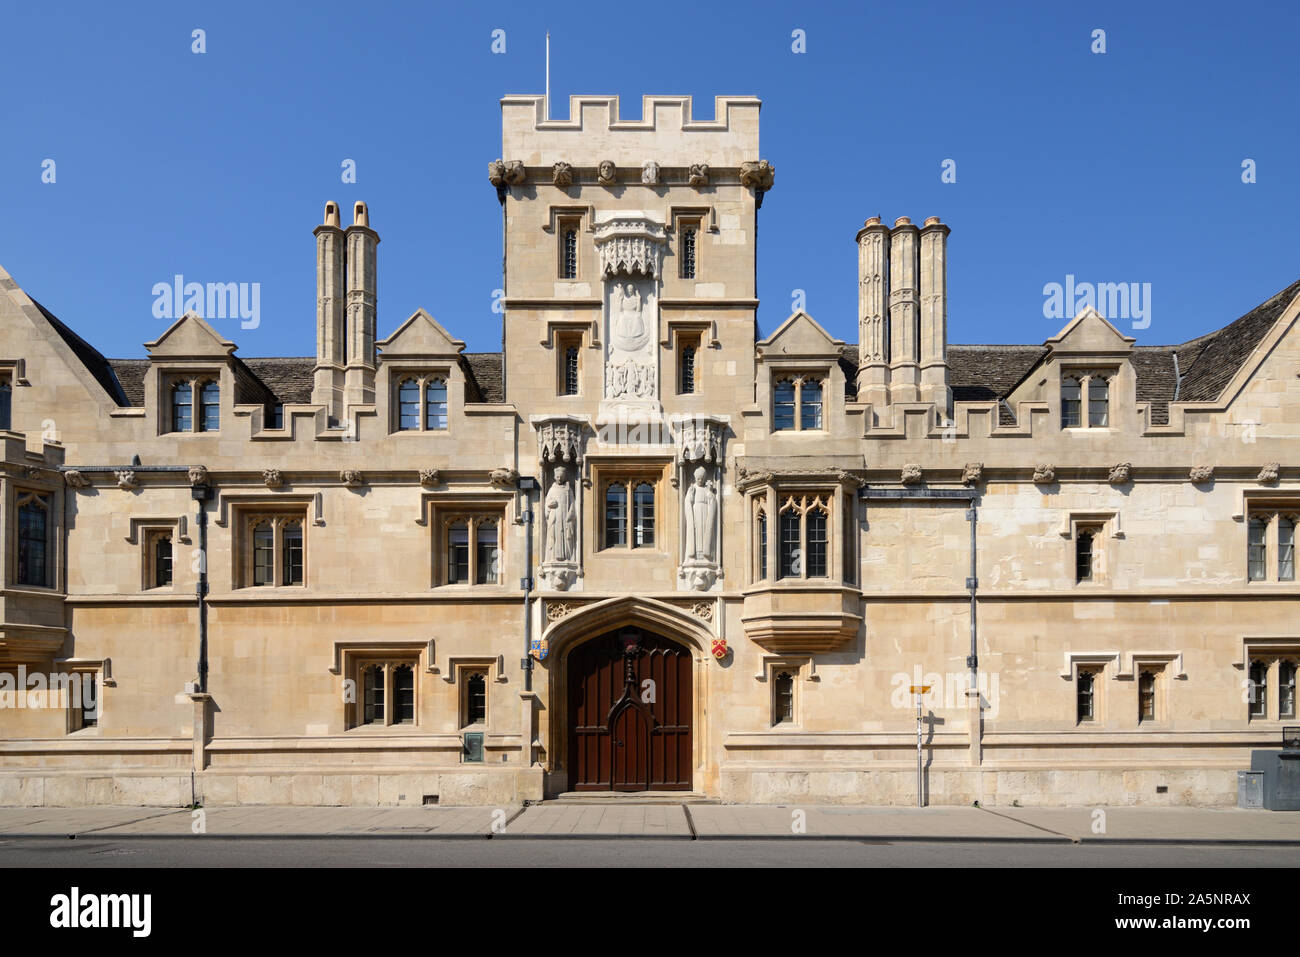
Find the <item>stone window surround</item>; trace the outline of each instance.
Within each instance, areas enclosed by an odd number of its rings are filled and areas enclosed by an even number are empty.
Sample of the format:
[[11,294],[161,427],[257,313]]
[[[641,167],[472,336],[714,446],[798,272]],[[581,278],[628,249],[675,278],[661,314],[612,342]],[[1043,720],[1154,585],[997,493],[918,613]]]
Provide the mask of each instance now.
[[106,687],[115,687],[116,683],[112,671],[112,662],[110,658],[97,659],[85,658],[55,658],[53,663],[58,673],[65,673],[79,676],[87,674],[95,675],[96,681],[96,725],[89,727],[79,727],[80,715],[73,712],[70,701],[65,704],[67,722],[66,733],[82,736],[97,736],[101,734],[100,728],[105,714],[105,697],[102,690]]
[[[747,531],[747,554],[753,558],[746,563],[749,571],[749,585],[777,588],[802,587],[821,584],[839,586],[848,580],[843,572],[847,548],[845,533],[853,530],[841,529],[838,524],[854,510],[855,489],[833,479],[821,480],[814,476],[799,478],[774,476],[771,481],[745,489],[745,493],[751,501]],[[803,577],[780,578],[780,509],[787,498],[794,495],[822,497],[827,513],[827,576],[815,578]],[[758,568],[757,551],[759,540],[757,518],[760,504],[768,519],[768,576],[764,580],[757,577]]]
[[[702,282],[703,246],[702,238],[705,230],[703,217],[699,214],[690,214],[682,210],[673,210],[675,241],[669,245],[678,260],[677,277],[686,282]],[[693,231],[694,240],[692,276],[684,275],[687,263],[685,244],[688,231]]]
[[[1245,555],[1245,578],[1248,585],[1290,585],[1300,581],[1300,575],[1295,574],[1289,579],[1280,579],[1279,572],[1280,543],[1279,538],[1279,517],[1286,516],[1295,523],[1295,544],[1300,546],[1300,498],[1280,498],[1275,495],[1268,498],[1252,498],[1244,508],[1243,524],[1246,536]],[[1264,577],[1260,579],[1251,579],[1249,564],[1250,522],[1257,517],[1266,519],[1265,538]]]
[[[439,511],[436,523],[437,539],[434,558],[435,572],[435,587],[470,587],[474,588],[497,587],[504,584],[504,507],[492,510],[448,509]],[[478,530],[488,522],[496,527],[496,581],[478,582]],[[451,564],[449,554],[451,527],[458,523],[465,523],[467,538],[467,568],[465,581],[449,582]]]
[[[1083,652],[1064,652],[1063,667],[1058,676],[1070,683],[1072,694],[1077,688],[1077,677],[1080,667],[1098,670],[1104,675],[1107,667],[1112,661],[1115,665],[1111,680],[1137,682],[1143,669],[1156,672],[1156,718],[1137,722],[1137,709],[1141,704],[1134,694],[1132,722],[1143,729],[1166,730],[1168,725],[1166,717],[1170,712],[1167,704],[1174,680],[1187,680],[1182,652],[1158,651],[1087,651]],[[1108,697],[1104,680],[1094,685],[1094,710],[1099,715],[1104,715]],[[1100,716],[1089,722],[1075,722],[1076,727],[1086,729],[1099,727],[1103,722]],[[1071,697],[1071,711],[1073,715],[1076,699]],[[1128,726],[1128,718],[1123,718],[1124,726]]]
[[[1059,406],[1058,422],[1062,431],[1096,431],[1114,428],[1115,394],[1115,384],[1120,375],[1118,366],[1107,366],[1094,363],[1074,364],[1062,363],[1058,390]],[[1089,381],[1096,376],[1102,377],[1107,382],[1107,426],[1090,426],[1089,395]],[[1080,401],[1079,426],[1065,426],[1064,421],[1064,406],[1063,387],[1066,379],[1074,379],[1080,382]]]
[[[828,416],[830,409],[829,397],[831,381],[829,366],[824,369],[818,367],[796,368],[774,368],[771,373],[771,386],[770,431],[774,434],[788,435],[792,434],[809,433],[821,436],[826,435]],[[777,385],[789,379],[794,383],[794,419],[792,427],[787,429],[778,429],[776,421]],[[803,383],[814,380],[821,386],[820,413],[820,425],[813,428],[803,428]]]
[[[580,323],[576,327],[560,328],[548,330],[556,358],[556,397],[561,399],[582,397],[584,393],[583,386],[583,373],[585,365],[583,358],[583,351],[587,334],[587,323]],[[566,392],[567,364],[567,353],[570,348],[577,348],[577,376],[576,389],[573,393]]]
[[1247,705],[1247,720],[1253,725],[1278,722],[1293,722],[1300,717],[1300,701],[1297,702],[1297,713],[1295,717],[1283,718],[1278,715],[1278,705],[1280,700],[1279,663],[1285,659],[1300,664],[1300,635],[1271,637],[1243,637],[1242,642],[1242,659],[1233,662],[1233,667],[1243,672],[1242,682],[1244,691],[1249,688],[1251,662],[1264,661],[1268,669],[1268,681],[1266,709],[1266,716],[1250,719]]
[[[434,665],[435,639],[402,641],[347,640],[334,642],[332,665],[329,672],[346,680],[352,680],[355,693],[351,702],[340,696],[344,707],[344,728],[350,731],[373,726],[361,725],[359,720],[364,685],[360,680],[360,662],[372,663],[387,660],[399,663],[413,663],[415,707],[415,723],[411,725],[386,726],[385,730],[400,731],[417,727],[420,696],[420,673],[436,673]],[[422,659],[425,666],[422,672],[420,665]]]
[[[391,435],[426,435],[430,433],[444,435],[451,431],[452,392],[453,382],[450,366],[441,364],[432,367],[414,368],[406,365],[396,366],[389,373],[391,394],[389,431]],[[447,425],[443,429],[427,428],[428,386],[436,381],[441,381],[447,389],[446,409]],[[418,423],[415,428],[407,429],[400,428],[401,418],[400,392],[403,383],[412,380],[416,382],[419,390],[418,411]]]
[[[1065,566],[1074,588],[1100,587],[1107,585],[1113,556],[1109,541],[1124,538],[1118,510],[1103,511],[1071,511],[1064,514],[1058,533],[1066,540]],[[1082,581],[1077,578],[1076,567],[1078,538],[1081,529],[1094,532],[1092,558],[1093,568],[1091,577]]]
[[[508,507],[513,497],[513,493],[503,493],[497,496],[452,494],[435,492],[422,494],[422,511],[430,533],[428,545],[432,558],[430,572],[430,587],[444,589],[499,590],[505,588],[508,557],[508,537],[505,533],[509,523]],[[496,583],[475,584],[473,578],[476,550],[472,536],[470,542],[470,582],[450,584],[446,582],[447,549],[447,530],[453,521],[472,518],[482,520],[488,518],[497,521],[498,537],[498,579]]]
[[[494,706],[492,690],[493,685],[506,683],[508,679],[504,672],[504,655],[492,656],[452,656],[448,658],[446,672],[443,679],[456,688],[457,698],[456,727],[458,731],[473,730],[489,731],[493,725],[495,713],[498,709]],[[477,672],[485,676],[485,700],[486,719],[482,725],[467,725],[466,720],[468,709],[468,678]]]
[[[419,678],[421,672],[418,652],[378,652],[373,656],[363,653],[356,654],[350,661],[349,675],[355,682],[356,702],[345,703],[345,709],[352,709],[345,716],[347,730],[365,730],[381,729],[388,732],[419,728],[419,714],[422,697]],[[384,721],[364,722],[365,670],[374,665],[382,666],[384,681]],[[393,718],[395,699],[394,671],[401,666],[410,667],[412,675],[412,720],[408,723],[394,723]]]
[[[64,536],[59,533],[60,524],[59,517],[63,511],[62,497],[56,488],[49,487],[48,482],[25,481],[21,486],[7,480],[7,507],[5,511],[9,524],[8,551],[10,558],[5,587],[17,589],[30,589],[42,592],[59,592],[63,590],[62,543]],[[42,496],[47,500],[46,512],[45,585],[22,584],[17,581],[20,525],[18,512],[21,504],[31,495]]]
[[[787,729],[798,731],[803,729],[804,707],[802,687],[805,683],[821,681],[815,670],[815,660],[813,655],[769,655],[761,655],[759,672],[754,675],[755,680],[768,683],[769,687],[768,730],[783,731]],[[785,671],[793,676],[793,699],[792,706],[793,716],[790,722],[776,722],[776,674]]]
[[[154,526],[142,525],[140,531],[142,554],[142,590],[147,591],[163,590],[170,592],[175,591],[178,539],[174,526],[162,525]],[[169,541],[171,548],[172,574],[170,583],[158,584],[155,555],[156,545],[163,537]]]
[[[159,417],[162,427],[159,434],[177,435],[182,434],[207,434],[220,431],[222,422],[226,419],[225,399],[226,389],[222,379],[220,367],[206,368],[194,369],[168,369],[162,371],[162,393],[164,407]],[[201,398],[201,390],[207,383],[215,383],[218,388],[218,429],[208,430],[200,428],[203,404]],[[191,389],[190,403],[191,409],[190,429],[177,429],[174,417],[173,393],[176,387],[187,383]]]
[[[1074,677],[1072,684],[1074,693],[1075,715],[1075,726],[1082,728],[1092,728],[1105,727],[1106,721],[1105,668],[1107,664],[1103,661],[1093,663],[1079,662],[1073,667]],[[1081,719],[1078,714],[1078,695],[1080,691],[1080,676],[1085,673],[1093,675],[1092,696],[1092,717],[1088,719]]]
[[[775,582],[799,583],[843,580],[838,571],[840,564],[839,532],[837,517],[838,496],[834,490],[810,490],[792,491],[782,490],[777,493],[775,516],[768,519],[769,552],[775,549],[776,565],[769,563],[768,569]],[[781,569],[781,528],[783,515],[794,510],[800,517],[799,534],[800,550],[805,557],[809,550],[807,516],[819,510],[825,515],[826,575],[810,576],[806,559],[801,561],[798,574],[783,575]]]
[[[295,502],[287,499],[233,502],[234,518],[235,546],[232,550],[232,584],[235,589],[270,590],[285,588],[298,589],[307,587],[310,582],[310,556],[311,550],[307,504],[301,501]],[[253,585],[254,567],[253,530],[258,523],[269,520],[272,524],[273,536],[273,585]],[[283,584],[283,529],[289,522],[296,522],[302,533],[303,579],[301,584]]]
[[[557,213],[553,206],[554,228],[557,244],[556,267],[556,279],[560,281],[576,282],[584,280],[582,235],[584,231],[583,226],[584,213]],[[566,275],[566,255],[565,240],[570,231],[574,232],[576,240],[575,259],[573,275]]]
[[[588,455],[591,487],[595,492],[590,498],[597,513],[593,522],[594,554],[609,556],[667,555],[671,544],[666,539],[667,517],[670,511],[670,504],[665,493],[666,480],[671,460],[648,457],[644,460],[600,460]],[[628,490],[627,505],[627,543],[623,545],[605,545],[605,495],[609,486],[617,483],[625,484]],[[654,489],[654,543],[649,546],[631,547],[634,525],[634,487],[647,481]]]

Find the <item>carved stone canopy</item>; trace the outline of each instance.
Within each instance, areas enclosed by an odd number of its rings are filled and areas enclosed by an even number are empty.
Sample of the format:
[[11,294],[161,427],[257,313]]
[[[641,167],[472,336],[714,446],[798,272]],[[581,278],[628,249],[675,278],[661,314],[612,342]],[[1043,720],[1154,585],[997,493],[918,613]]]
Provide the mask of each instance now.
[[676,442],[679,461],[685,462],[718,463],[722,460],[722,446],[725,423],[720,420],[706,417],[688,417],[676,423]]
[[539,461],[544,464],[576,464],[581,461],[582,451],[583,423],[579,420],[563,417],[557,417],[535,422],[538,438],[538,449]]
[[660,275],[661,264],[667,237],[663,226],[648,219],[637,217],[614,218],[595,227],[594,241],[599,255],[602,276],[656,277]]

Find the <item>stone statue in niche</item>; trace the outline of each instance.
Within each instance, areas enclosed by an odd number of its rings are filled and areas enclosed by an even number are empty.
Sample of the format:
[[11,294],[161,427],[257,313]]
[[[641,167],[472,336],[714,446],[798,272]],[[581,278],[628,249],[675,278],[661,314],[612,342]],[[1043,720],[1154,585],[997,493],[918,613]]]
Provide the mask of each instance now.
[[687,563],[699,561],[713,563],[716,558],[716,547],[718,504],[718,496],[708,478],[708,471],[701,465],[694,470],[694,482],[687,491],[685,497],[686,523],[686,559]]
[[649,331],[643,314],[644,302],[640,292],[632,282],[621,286],[616,285],[612,292],[611,301],[613,316],[613,344],[616,349],[627,352],[640,352],[649,339]]
[[546,545],[545,560],[549,562],[571,562],[576,560],[576,506],[574,490],[568,480],[567,467],[558,464],[554,469],[552,485],[545,499]]

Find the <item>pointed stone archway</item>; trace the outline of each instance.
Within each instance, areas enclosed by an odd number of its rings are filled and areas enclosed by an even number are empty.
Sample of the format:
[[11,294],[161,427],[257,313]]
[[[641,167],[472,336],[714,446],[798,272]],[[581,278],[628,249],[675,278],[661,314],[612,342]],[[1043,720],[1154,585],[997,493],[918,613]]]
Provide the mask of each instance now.
[[[550,756],[547,794],[576,790],[702,790],[707,772],[707,702],[711,659],[708,650],[713,636],[705,622],[679,607],[652,599],[627,597],[596,602],[561,619],[543,634],[547,645],[547,700],[539,732]],[[649,689],[655,702],[642,700]]]

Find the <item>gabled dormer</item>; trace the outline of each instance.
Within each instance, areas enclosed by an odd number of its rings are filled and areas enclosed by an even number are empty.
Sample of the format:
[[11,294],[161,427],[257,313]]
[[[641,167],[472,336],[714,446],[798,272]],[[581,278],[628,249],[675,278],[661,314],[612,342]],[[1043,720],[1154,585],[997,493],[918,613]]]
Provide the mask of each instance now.
[[1061,430],[1137,430],[1136,384],[1132,358],[1134,338],[1123,334],[1091,306],[1082,311],[1055,336],[1044,341],[1048,350],[1042,359],[1008,395],[1006,401],[1014,411],[1022,401],[1046,403],[1049,409],[1049,421]]
[[467,397],[467,382],[463,366],[464,341],[454,338],[423,308],[416,311],[387,338],[378,342],[379,366],[376,384],[376,403],[381,422],[387,422],[389,433],[447,433],[452,423],[462,415]]
[[252,393],[264,390],[253,376],[240,377],[237,373],[236,344],[226,339],[194,312],[188,312],[174,323],[154,341],[144,343],[151,364],[145,378],[145,413],[157,434],[175,434],[179,437],[196,433],[217,432],[233,423],[234,406],[240,402],[260,402],[264,397]]
[[774,433],[825,433],[841,420],[844,409],[845,385],[844,374],[839,361],[844,342],[833,337],[804,311],[796,311],[766,339],[757,342],[756,406],[767,425],[767,431]]

